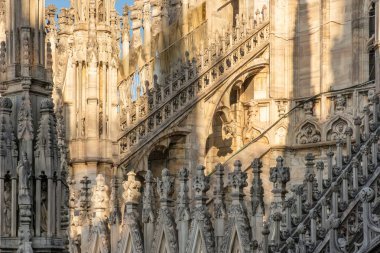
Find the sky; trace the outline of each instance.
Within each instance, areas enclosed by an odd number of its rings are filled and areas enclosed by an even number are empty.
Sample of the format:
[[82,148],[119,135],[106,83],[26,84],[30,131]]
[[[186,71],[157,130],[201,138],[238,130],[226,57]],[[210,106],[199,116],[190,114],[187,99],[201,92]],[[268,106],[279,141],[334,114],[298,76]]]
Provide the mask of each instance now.
[[[65,7],[69,7],[70,3],[70,0],[46,0],[46,6],[50,4],[52,4],[56,5],[58,9],[64,8]],[[135,1],[133,0],[116,0],[116,8],[120,15],[122,12],[123,6],[126,4],[132,5],[131,4]]]

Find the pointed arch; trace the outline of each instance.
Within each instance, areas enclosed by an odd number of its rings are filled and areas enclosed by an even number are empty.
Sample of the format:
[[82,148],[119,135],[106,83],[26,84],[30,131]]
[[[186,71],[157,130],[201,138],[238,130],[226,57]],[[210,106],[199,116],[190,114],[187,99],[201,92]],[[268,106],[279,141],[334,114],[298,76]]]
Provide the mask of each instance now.
[[178,253],[178,244],[176,226],[174,219],[171,214],[169,210],[165,208],[166,209],[160,209],[158,218],[154,235],[151,253],[160,253],[164,252],[169,253]]
[[215,252],[214,235],[214,231],[212,226],[211,217],[208,211],[206,206],[203,206],[196,209],[193,214],[189,239],[187,245],[186,253],[196,253],[200,252],[205,253],[211,253]]
[[139,225],[137,221],[138,221],[138,217],[137,217],[133,214],[126,214],[126,218],[122,227],[121,233],[118,245],[117,252],[118,253],[143,253],[143,243],[141,230]]
[[326,135],[326,140],[329,141],[333,141],[339,139],[343,139],[347,136],[345,136],[345,131],[350,127],[352,127],[352,123],[347,119],[345,117],[339,116],[331,120],[327,125],[325,129],[328,129]]
[[298,144],[304,144],[317,143],[321,141],[321,132],[317,124],[310,120],[308,120],[304,122],[298,128],[296,132],[295,139],[295,143]]

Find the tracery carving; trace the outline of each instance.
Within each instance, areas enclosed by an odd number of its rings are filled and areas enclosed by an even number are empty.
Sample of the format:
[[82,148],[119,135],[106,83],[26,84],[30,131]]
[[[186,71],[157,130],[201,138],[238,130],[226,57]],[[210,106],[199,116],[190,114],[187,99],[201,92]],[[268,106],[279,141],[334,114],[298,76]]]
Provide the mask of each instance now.
[[155,222],[154,201],[154,192],[153,185],[154,181],[153,176],[151,170],[147,170],[145,176],[145,186],[143,198],[142,223],[146,223],[151,222]]
[[331,126],[331,127],[327,134],[327,140],[332,140],[345,139],[346,137],[345,131],[348,130],[349,126],[346,120],[342,119],[343,118],[338,118]]
[[96,185],[92,189],[92,196],[91,198],[92,208],[94,212],[93,225],[90,231],[90,235],[87,248],[85,246],[86,253],[95,252],[108,253],[110,247],[108,223],[106,210],[108,209],[109,205],[109,199],[108,195],[109,187],[105,183],[105,179],[102,174],[98,174],[96,178]]
[[[162,172],[162,178],[157,180],[157,189],[160,199],[160,207],[155,230],[154,237],[152,245],[152,253],[159,253],[160,249],[162,246],[168,249],[168,253],[178,253],[178,245],[176,225],[174,219],[172,212],[169,207],[172,200],[172,196],[174,192],[174,177],[170,174],[168,169],[166,167]],[[164,234],[164,237],[160,236]],[[164,238],[164,240],[161,239]]]
[[228,184],[231,190],[231,194],[232,202],[228,210],[228,221],[227,226],[225,231],[224,240],[222,246],[222,252],[226,253],[230,252],[231,248],[234,243],[235,238],[239,241],[238,245],[242,253],[247,253],[252,251],[253,245],[251,238],[249,222],[247,214],[246,208],[243,201],[243,188],[247,186],[247,174],[241,171],[241,165],[242,165],[240,161],[235,161],[234,166],[235,167],[234,171],[228,174]]
[[183,168],[179,171],[178,176],[178,178],[180,183],[179,187],[180,187],[178,192],[177,199],[176,218],[176,222],[177,222],[190,219],[190,212],[188,204],[189,204],[189,200],[188,193],[189,189],[187,183],[188,181],[189,171],[187,168]]
[[129,178],[123,184],[124,189],[123,196],[125,203],[126,208],[123,219],[123,224],[121,230],[121,235],[120,239],[118,243],[117,252],[120,253],[143,253],[143,242],[140,225],[139,224],[139,214],[136,208],[140,202],[141,194],[140,192],[141,184],[136,178],[136,173],[132,171],[127,174]]
[[224,175],[224,168],[222,164],[217,164],[215,168],[216,181],[214,185],[214,215],[215,219],[222,219],[226,217],[226,207],[224,202],[224,198],[225,194],[223,177]]
[[[204,174],[205,167],[200,165],[196,167],[196,174],[193,180],[193,189],[195,194],[194,198],[195,202],[195,207],[192,214],[192,219],[189,240],[186,251],[187,253],[191,253],[194,246],[198,244],[202,248],[202,252],[209,253],[214,252],[215,243],[214,240],[214,233],[211,220],[211,216],[207,209],[206,202],[207,198],[206,193],[210,187],[209,183],[211,179]],[[197,237],[197,231],[203,235],[201,237]],[[201,240],[200,242],[197,240]]]
[[307,122],[307,123],[303,125],[296,136],[296,143],[299,144],[303,144],[316,143],[321,141],[321,136],[320,132],[315,125],[309,122]]

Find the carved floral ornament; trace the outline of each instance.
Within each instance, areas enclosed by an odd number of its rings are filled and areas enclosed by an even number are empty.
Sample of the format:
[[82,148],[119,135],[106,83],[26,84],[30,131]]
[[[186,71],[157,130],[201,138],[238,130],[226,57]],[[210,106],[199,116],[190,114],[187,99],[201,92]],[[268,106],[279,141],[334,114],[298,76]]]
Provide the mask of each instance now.
[[326,138],[328,141],[331,140],[345,139],[346,137],[346,133],[350,132],[349,131],[349,126],[346,120],[342,119],[343,118],[339,118],[333,122],[330,129],[327,134],[327,138]]
[[303,144],[316,143],[321,141],[321,133],[313,123],[307,122],[302,126],[296,136],[296,143],[299,144]]

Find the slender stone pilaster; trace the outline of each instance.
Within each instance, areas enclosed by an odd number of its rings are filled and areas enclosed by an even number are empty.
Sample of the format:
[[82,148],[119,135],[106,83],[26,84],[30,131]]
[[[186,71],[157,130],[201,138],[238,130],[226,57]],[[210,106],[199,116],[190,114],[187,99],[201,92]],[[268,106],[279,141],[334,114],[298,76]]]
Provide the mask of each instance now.
[[19,187],[18,192],[18,197],[19,219],[18,236],[20,241],[18,249],[19,252],[33,252],[31,239],[32,239],[31,225],[32,223],[32,202],[29,185],[30,184],[29,179],[31,175],[31,168],[26,153],[24,152],[17,168],[18,176],[18,183]]
[[318,183],[317,187],[319,192],[322,193],[324,188],[324,182],[323,177],[324,165],[323,161],[317,161],[316,165],[317,173],[317,185]]
[[41,176],[37,176],[39,177],[36,177],[36,192],[35,196],[36,200],[35,199],[36,205],[36,210],[35,229],[35,234],[37,237],[41,236]]
[[110,216],[109,220],[110,226],[110,236],[111,248],[111,252],[116,252],[117,248],[118,241],[120,236],[120,233],[119,226],[121,222],[121,215],[120,211],[118,189],[119,189],[117,177],[116,178],[117,167],[113,167],[113,172],[114,174],[111,181],[111,195],[110,200],[111,204],[110,211]]
[[144,243],[144,252],[146,253],[150,252],[151,248],[152,242],[151,238],[153,238],[154,232],[154,225],[156,220],[154,201],[154,191],[153,187],[154,181],[152,172],[149,170],[147,170],[145,176],[145,186],[143,198],[143,206],[142,215]]
[[276,160],[277,163],[275,167],[270,168],[270,178],[269,180],[273,183],[273,187],[272,191],[273,195],[273,200],[271,204],[270,225],[270,231],[269,244],[272,249],[278,249],[280,245],[280,223],[282,219],[282,215],[281,215],[283,208],[283,199],[287,191],[286,188],[286,184],[290,179],[290,172],[288,167],[284,167],[283,164],[284,159],[282,157],[278,157]]
[[224,175],[224,168],[222,164],[217,164],[215,167],[215,173],[214,196],[214,216],[215,222],[214,229],[216,241],[216,247],[215,247],[218,252],[221,250],[221,246],[223,242],[223,238],[225,229],[227,215],[224,197],[225,197],[224,183],[223,179]]
[[179,191],[177,196],[176,219],[177,226],[178,232],[178,237],[179,253],[185,253],[187,243],[189,236],[189,232],[190,212],[189,208],[188,187],[187,183],[188,181],[189,171],[187,168],[183,168],[178,172],[179,187]]
[[261,171],[262,166],[262,162],[258,159],[254,159],[251,165],[252,170],[253,174],[253,180],[251,190],[252,212],[251,224],[252,230],[252,237],[260,244],[262,240],[262,234],[261,232],[263,224],[263,218],[265,214],[264,199],[264,190],[262,181],[261,177],[262,169]]
[[236,236],[239,235],[240,252],[245,253],[252,252],[255,246],[252,241],[251,233],[251,229],[249,225],[249,220],[248,220],[246,207],[243,200],[244,198],[244,194],[243,190],[247,185],[247,174],[241,170],[242,163],[238,160],[234,164],[234,171],[228,174],[228,185],[230,189],[230,196],[232,201],[228,209],[228,222],[227,229],[225,232],[224,242],[222,246],[222,252],[227,253],[231,246],[233,236],[235,236],[234,233],[237,233]]

